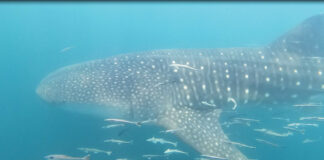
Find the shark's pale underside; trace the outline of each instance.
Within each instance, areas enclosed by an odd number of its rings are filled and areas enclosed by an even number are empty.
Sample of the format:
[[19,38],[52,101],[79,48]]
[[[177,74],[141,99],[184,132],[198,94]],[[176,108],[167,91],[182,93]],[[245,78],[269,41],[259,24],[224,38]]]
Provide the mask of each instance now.
[[316,15],[308,19],[267,46],[258,48],[195,49],[181,49],[159,50],[139,53],[127,54],[87,62],[64,67],[52,73],[42,80],[36,91],[45,100],[51,102],[98,104],[109,108],[116,108],[124,118],[140,121],[151,119],[156,119],[157,124],[170,129],[181,129],[175,133],[183,140],[202,154],[221,157],[231,160],[247,160],[246,156],[230,143],[219,122],[220,113],[226,108],[235,109],[236,106],[286,102],[305,99],[312,95],[318,94],[324,91],[324,67],[322,55],[324,55],[324,15]]

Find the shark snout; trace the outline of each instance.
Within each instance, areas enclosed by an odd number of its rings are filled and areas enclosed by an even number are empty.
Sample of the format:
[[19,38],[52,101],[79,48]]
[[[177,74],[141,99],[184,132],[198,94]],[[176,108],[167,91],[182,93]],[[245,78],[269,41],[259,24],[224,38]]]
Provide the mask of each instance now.
[[43,89],[39,86],[38,85],[35,91],[38,96],[41,96],[42,90]]
[[48,78],[44,78],[39,84],[36,88],[35,91],[38,96],[43,100],[49,102],[53,102],[55,101],[55,97],[59,94],[59,90],[60,90],[58,86],[54,85],[51,84],[51,81],[48,80]]
[[47,101],[46,94],[47,96],[47,89],[48,91],[47,87],[44,87],[46,86],[39,84],[41,85],[38,85],[35,91],[37,95],[43,99],[43,100]]

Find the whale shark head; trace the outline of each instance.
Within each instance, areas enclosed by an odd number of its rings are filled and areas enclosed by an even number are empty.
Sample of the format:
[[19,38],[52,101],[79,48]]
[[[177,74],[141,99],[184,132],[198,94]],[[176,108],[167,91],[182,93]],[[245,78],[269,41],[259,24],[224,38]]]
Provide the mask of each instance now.
[[132,84],[131,76],[120,72],[120,65],[116,64],[112,59],[107,59],[105,60],[97,60],[69,66],[61,68],[50,74],[41,81],[36,90],[36,93],[45,101],[56,104],[88,104],[90,105],[95,104],[99,106],[110,106],[108,108],[115,108],[123,112],[128,113],[130,110],[130,92]]
[[63,67],[53,72],[43,79],[37,87],[36,92],[42,99],[48,102],[56,104],[86,104],[103,106],[107,110],[114,108],[126,116],[139,119],[148,119],[149,116],[154,117],[153,113],[157,113],[156,106],[167,103],[166,96],[161,93],[169,87],[165,84],[171,83],[168,72],[164,74],[165,63],[161,62],[157,59],[132,55],[123,55],[105,59],[95,60],[78,64]]

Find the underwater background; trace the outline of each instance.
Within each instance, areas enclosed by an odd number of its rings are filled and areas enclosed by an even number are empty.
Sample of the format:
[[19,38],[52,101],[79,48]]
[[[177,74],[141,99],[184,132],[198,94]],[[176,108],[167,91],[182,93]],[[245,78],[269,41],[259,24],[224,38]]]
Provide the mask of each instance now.
[[[149,126],[107,129],[101,127],[107,124],[103,118],[108,118],[68,111],[43,101],[36,95],[35,90],[41,79],[54,70],[60,67],[89,60],[102,58],[125,53],[158,49],[181,48],[215,48],[238,47],[254,47],[266,45],[307,18],[324,12],[324,3],[288,2],[269,3],[265,2],[201,2],[157,2],[153,3],[143,2],[67,2],[63,3],[45,2],[0,2],[0,140],[0,150],[1,160],[40,160],[49,154],[62,154],[81,157],[87,154],[75,149],[79,147],[89,147],[113,151],[113,155],[93,154],[90,159],[101,160],[121,158],[134,159],[145,159],[140,156],[146,154],[162,154],[169,146],[149,143],[145,139],[155,136],[179,142],[178,148],[189,153],[189,157],[180,155],[167,157],[170,159],[195,159],[199,154],[172,134],[160,135],[161,127]],[[324,159],[324,140],[320,141],[321,137],[324,133],[323,123],[317,128],[311,128],[303,135],[296,135],[285,138],[269,138],[273,141],[284,146],[279,148],[266,146],[253,141],[258,135],[248,127],[239,125],[224,129],[231,139],[256,146],[256,149],[239,148],[251,159],[268,160],[319,160]],[[267,115],[295,119],[307,114],[312,115],[324,116],[323,109],[309,110],[283,110]],[[254,124],[260,127],[277,129],[283,126],[284,122],[267,120],[260,124]],[[133,144],[127,145],[107,144],[102,141],[109,138],[133,140]],[[264,110],[260,107],[251,117],[258,119],[263,117]],[[302,144],[306,138],[319,140],[318,142]]]

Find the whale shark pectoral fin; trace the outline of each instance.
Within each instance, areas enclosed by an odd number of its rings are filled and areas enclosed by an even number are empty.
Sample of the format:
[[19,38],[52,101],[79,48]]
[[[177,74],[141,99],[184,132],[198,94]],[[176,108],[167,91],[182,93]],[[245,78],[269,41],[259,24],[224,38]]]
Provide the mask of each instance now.
[[227,160],[247,160],[246,156],[242,153],[234,146],[228,143],[229,141],[228,137],[224,133],[218,120],[220,116],[221,111],[220,109],[214,110],[210,112],[204,112],[185,107],[180,107],[176,108],[172,107],[166,111],[164,116],[163,116],[158,120],[158,124],[163,126],[168,129],[172,129],[176,130],[176,135],[178,136],[185,142],[201,153],[203,155],[215,156],[216,157],[223,158]]

